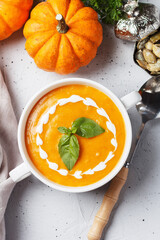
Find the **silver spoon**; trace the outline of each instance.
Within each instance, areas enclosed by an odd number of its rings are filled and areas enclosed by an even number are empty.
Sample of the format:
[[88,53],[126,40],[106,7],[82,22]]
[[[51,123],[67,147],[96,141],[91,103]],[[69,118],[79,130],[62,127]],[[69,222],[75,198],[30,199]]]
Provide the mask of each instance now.
[[108,222],[109,220],[110,215],[114,206],[118,200],[120,192],[126,181],[127,180],[128,172],[129,167],[134,157],[138,144],[141,135],[146,123],[151,120],[155,119],[160,118],[160,76],[156,76],[158,77],[153,77],[146,82],[140,89],[139,92],[142,97],[141,101],[137,103],[136,107],[142,118],[142,122],[135,142],[132,147],[127,161],[126,161],[125,165],[122,169],[117,175],[111,182],[109,187],[105,195],[101,206],[95,217],[93,224],[88,234],[88,240],[99,240],[101,237],[104,228]]
[[160,118],[160,76],[156,76],[158,77],[153,77],[151,78],[140,88],[139,93],[141,94],[142,98],[143,99],[139,102],[138,102],[136,106],[137,110],[141,116],[142,120],[142,121],[136,140],[132,147],[129,157],[125,165],[125,167],[129,167],[130,164],[133,159],[134,155],[138,145],[139,140],[144,129],[145,125],[148,121]]

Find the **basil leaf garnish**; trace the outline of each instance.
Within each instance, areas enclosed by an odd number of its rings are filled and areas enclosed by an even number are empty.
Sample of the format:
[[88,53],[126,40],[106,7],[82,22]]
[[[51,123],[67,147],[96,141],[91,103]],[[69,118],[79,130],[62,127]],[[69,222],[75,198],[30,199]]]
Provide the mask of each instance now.
[[60,133],[67,134],[71,133],[71,130],[69,128],[63,127],[58,127],[58,130]]
[[69,170],[71,170],[75,164],[79,156],[79,145],[77,137],[74,135],[63,135],[59,142],[58,147],[59,153],[61,157],[63,162]]
[[83,117],[77,119],[73,122],[71,130],[72,132],[72,129],[77,129],[75,133],[80,136],[86,138],[91,138],[99,135],[105,132],[105,130],[99,125],[94,121],[91,119]]
[[79,156],[79,145],[77,137],[73,134],[76,134],[82,137],[87,138],[91,138],[99,135],[106,131],[99,125],[94,121],[88,118],[82,117],[77,119],[73,122],[72,127],[71,129],[64,127],[60,127],[58,128],[59,132],[63,133],[64,134],[60,140],[58,146],[59,153],[62,160],[68,169],[69,170],[71,170],[75,164]]

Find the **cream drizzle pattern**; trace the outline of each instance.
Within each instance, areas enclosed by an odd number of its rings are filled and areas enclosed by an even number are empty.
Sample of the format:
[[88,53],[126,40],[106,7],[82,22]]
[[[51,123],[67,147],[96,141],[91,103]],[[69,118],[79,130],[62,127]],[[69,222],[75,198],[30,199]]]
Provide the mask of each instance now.
[[[116,130],[115,126],[111,121],[108,115],[104,109],[98,107],[95,101],[90,98],[83,98],[78,95],[73,95],[68,98],[59,99],[55,105],[53,105],[45,114],[44,113],[40,119],[39,124],[36,129],[37,136],[36,137],[36,144],[39,148],[39,150],[40,158],[44,160],[48,163],[49,168],[55,171],[64,176],[71,175],[77,179],[81,179],[84,175],[91,175],[98,171],[101,171],[106,168],[107,164],[107,162],[111,160],[114,156],[114,152],[116,151],[118,145],[116,137]],[[48,160],[48,154],[42,149],[43,141],[40,136],[40,135],[43,131],[43,125],[48,123],[49,119],[49,115],[53,115],[55,113],[57,106],[62,106],[68,103],[75,103],[80,101],[82,101],[84,105],[89,106],[95,107],[97,109],[97,113],[107,119],[106,124],[107,129],[111,132],[113,133],[113,138],[111,139],[111,143],[114,147],[114,150],[109,152],[109,153],[105,161],[101,162],[96,166],[92,169],[90,169],[84,172],[80,171],[75,171],[75,173],[74,174],[70,174],[68,170],[64,169],[59,169],[59,167],[57,163],[51,162]]]

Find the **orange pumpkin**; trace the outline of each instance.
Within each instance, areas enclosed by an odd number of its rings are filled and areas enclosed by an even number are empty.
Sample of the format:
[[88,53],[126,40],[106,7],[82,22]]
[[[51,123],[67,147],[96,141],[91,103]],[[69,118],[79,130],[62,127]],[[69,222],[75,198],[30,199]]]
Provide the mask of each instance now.
[[29,54],[34,60],[38,67],[44,70],[49,71],[54,71],[60,74],[68,74],[76,71],[82,66],[86,65],[96,56],[97,48],[101,44],[103,36],[102,27],[98,20],[98,15],[93,9],[88,7],[84,7],[83,3],[79,0],[48,0],[45,2],[40,3],[31,11],[31,17],[26,23],[24,29],[24,35],[27,40],[25,45],[26,49]]
[[33,0],[0,0],[0,40],[2,40],[8,38],[12,33],[21,28],[26,21],[29,15],[29,12],[33,3]]

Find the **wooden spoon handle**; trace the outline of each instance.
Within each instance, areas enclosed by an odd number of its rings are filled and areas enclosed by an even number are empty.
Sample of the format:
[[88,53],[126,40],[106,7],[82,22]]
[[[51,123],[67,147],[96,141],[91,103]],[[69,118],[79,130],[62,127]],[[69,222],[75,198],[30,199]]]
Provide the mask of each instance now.
[[102,203],[100,208],[95,217],[93,224],[90,229],[88,235],[88,240],[100,240],[102,233],[104,228],[108,222],[110,215],[114,206],[118,200],[121,190],[125,183],[127,179],[128,173],[128,168],[124,167],[121,170],[114,178],[111,182],[109,187],[105,195]]

